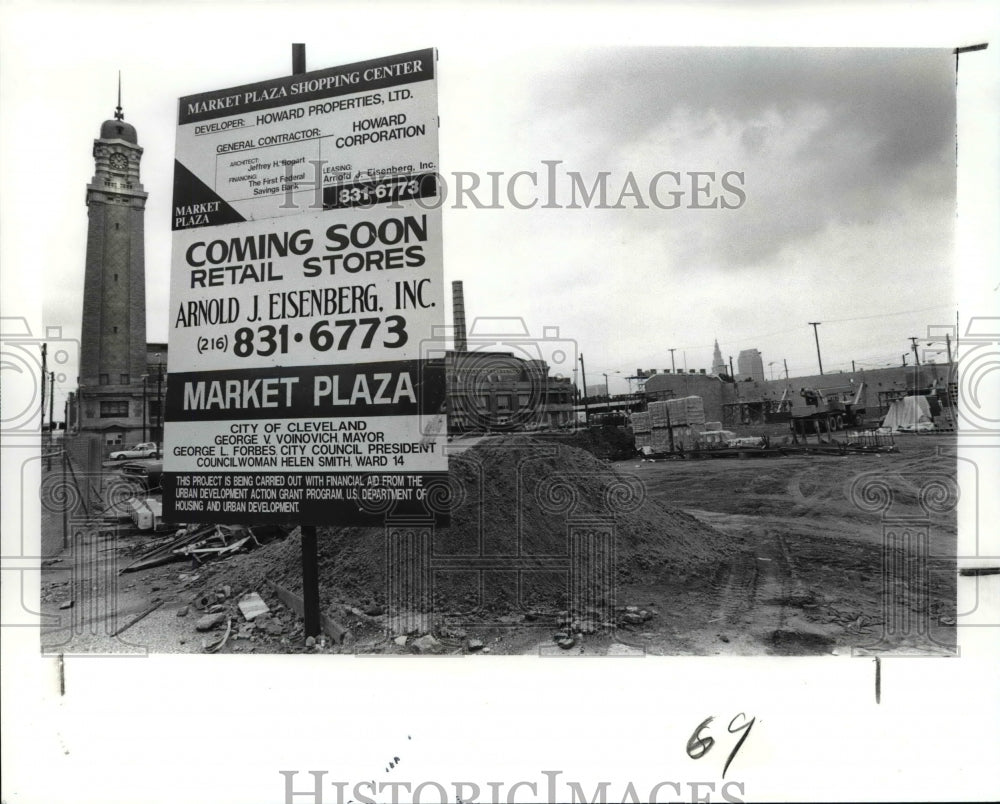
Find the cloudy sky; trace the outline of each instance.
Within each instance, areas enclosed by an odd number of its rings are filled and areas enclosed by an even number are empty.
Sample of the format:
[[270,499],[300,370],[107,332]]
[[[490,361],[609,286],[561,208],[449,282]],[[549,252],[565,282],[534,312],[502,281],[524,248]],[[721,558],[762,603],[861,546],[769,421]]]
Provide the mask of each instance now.
[[[635,209],[639,199],[626,196],[623,209],[508,211],[494,216],[475,210],[453,212],[445,269],[468,278],[469,311],[521,312],[526,318],[559,324],[578,343],[595,372],[669,366],[671,346],[679,367],[709,368],[716,337],[725,357],[756,346],[766,362],[788,360],[791,373],[816,371],[811,321],[820,321],[825,369],[849,367],[852,359],[870,366],[898,360],[910,334],[919,335],[927,322],[954,318],[952,234],[955,205],[955,135],[954,58],[946,51],[658,48],[567,50],[524,76],[505,114],[476,114],[452,132],[443,121],[442,148],[445,163],[543,171],[541,160],[563,160],[558,171],[577,171],[590,182],[607,170],[611,205],[631,172],[650,209]],[[737,209],[689,209],[710,203],[705,196],[693,197],[688,177],[693,172],[714,172],[717,178],[732,170],[741,173],[745,202]],[[666,169],[687,178],[681,209],[659,210],[648,197],[649,180]],[[901,313],[879,321],[870,316]]]
[[[433,19],[415,18],[410,26],[355,10],[322,18],[330,25],[387,23],[384,37],[324,37],[262,7],[241,16],[211,5],[189,20],[169,6],[154,5],[126,20],[117,5],[90,4],[23,10],[4,29],[4,267],[45,279],[38,291],[45,323],[72,339],[79,334],[86,227],[85,187],[93,174],[91,147],[102,121],[113,115],[118,69],[123,75],[125,113],[145,149],[141,178],[149,197],[146,218],[148,340],[168,339],[169,213],[177,97],[273,77],[290,71],[290,42],[305,40],[310,70],[430,45],[439,48],[441,168],[453,194],[444,207],[445,279],[465,281],[467,317],[521,317],[532,336],[553,325],[585,357],[590,384],[608,372],[612,391],[624,391],[635,368],[669,368],[671,347],[678,368],[710,368],[715,338],[725,358],[753,346],[762,351],[766,371],[816,372],[812,321],[818,321],[825,370],[899,363],[911,336],[955,319],[955,68],[951,49],[850,49],[666,47],[629,34],[543,37],[533,28],[522,35],[481,37],[486,26],[511,31],[511,20],[473,14],[467,28],[434,26]],[[455,208],[456,172],[500,172],[501,209]],[[589,187],[603,175],[611,207],[628,188],[619,208],[541,209],[551,191],[558,206],[572,203],[570,171]],[[649,183],[666,170],[681,175],[678,209],[657,208]],[[536,206],[524,211],[509,203],[506,184],[518,170],[538,173],[539,189],[519,178],[515,199]],[[708,195],[693,194],[691,173],[715,173]],[[720,178],[734,173],[742,196],[722,189]],[[660,177],[658,200],[668,203],[673,179]],[[736,209],[690,209],[720,197]],[[69,369],[55,400],[74,385],[75,372]],[[545,161],[557,161],[554,184],[548,184]]]

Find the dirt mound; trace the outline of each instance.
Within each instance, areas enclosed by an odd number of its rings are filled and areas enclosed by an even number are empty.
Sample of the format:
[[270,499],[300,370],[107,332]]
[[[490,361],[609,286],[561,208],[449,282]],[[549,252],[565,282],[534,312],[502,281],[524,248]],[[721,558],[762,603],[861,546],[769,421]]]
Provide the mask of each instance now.
[[570,433],[542,433],[537,436],[540,440],[551,441],[584,450],[602,459],[614,461],[630,459],[636,455],[634,437],[630,429],[610,425],[599,427],[593,427]]
[[[436,608],[490,608],[494,610],[565,604],[568,577],[580,567],[607,587],[614,583],[651,582],[664,577],[687,577],[725,560],[735,551],[732,538],[680,511],[668,508],[648,497],[640,477],[621,472],[586,451],[526,435],[493,437],[450,458],[451,525],[434,531],[430,544],[403,540],[387,528],[318,527],[321,596],[325,605],[341,602],[373,607],[385,605],[387,566],[395,573],[426,572],[434,588]],[[292,538],[226,562],[219,581],[256,589],[268,578],[297,591],[301,588],[300,542]]]

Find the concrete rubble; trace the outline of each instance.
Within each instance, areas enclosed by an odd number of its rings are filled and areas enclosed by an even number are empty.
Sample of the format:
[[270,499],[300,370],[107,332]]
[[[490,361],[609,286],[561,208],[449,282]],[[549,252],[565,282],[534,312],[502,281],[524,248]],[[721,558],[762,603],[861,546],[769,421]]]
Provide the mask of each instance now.
[[226,621],[227,617],[224,613],[206,614],[198,620],[195,625],[196,630],[202,632],[209,631]]

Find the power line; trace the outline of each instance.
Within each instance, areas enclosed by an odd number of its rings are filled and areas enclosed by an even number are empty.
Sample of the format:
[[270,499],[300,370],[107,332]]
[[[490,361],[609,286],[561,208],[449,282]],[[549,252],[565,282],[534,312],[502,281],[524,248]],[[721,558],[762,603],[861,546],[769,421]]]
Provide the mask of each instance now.
[[956,308],[958,305],[950,304],[948,305],[938,305],[930,307],[916,309],[896,312],[849,318],[835,319],[828,319],[823,323],[834,323],[847,322],[880,318],[884,318],[937,309],[952,308]]
[[[915,309],[848,318],[834,319],[824,319],[824,323],[840,323],[892,317],[938,309],[957,309],[957,304],[947,304]],[[799,326],[788,328],[763,334],[745,335],[740,335],[727,338],[726,343],[735,343],[753,341],[761,341],[776,336],[799,331]],[[691,345],[675,348],[679,350],[709,348],[714,346],[714,342],[711,344]]]

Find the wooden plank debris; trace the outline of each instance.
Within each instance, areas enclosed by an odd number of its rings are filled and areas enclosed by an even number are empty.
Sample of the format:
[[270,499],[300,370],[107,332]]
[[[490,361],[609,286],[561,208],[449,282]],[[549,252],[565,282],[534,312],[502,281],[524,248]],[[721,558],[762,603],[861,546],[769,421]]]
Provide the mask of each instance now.
[[134,617],[124,625],[113,632],[111,636],[117,636],[127,630],[150,614],[161,606],[164,601],[160,600],[150,606],[138,615]]

